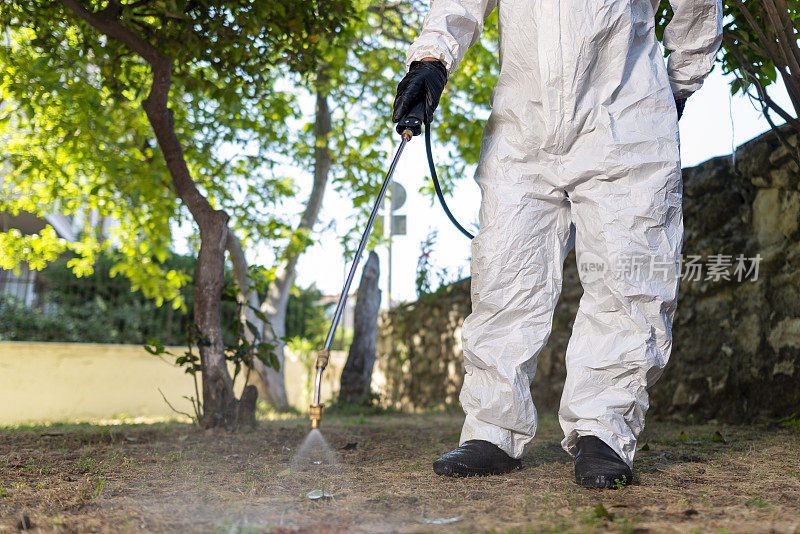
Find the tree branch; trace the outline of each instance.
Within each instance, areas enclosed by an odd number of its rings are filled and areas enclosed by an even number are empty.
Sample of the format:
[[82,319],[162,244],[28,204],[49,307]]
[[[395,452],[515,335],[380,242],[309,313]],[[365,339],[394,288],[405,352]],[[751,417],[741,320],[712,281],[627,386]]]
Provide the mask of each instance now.
[[155,69],[157,65],[163,68],[169,68],[171,63],[168,58],[149,43],[142,39],[118,21],[121,4],[112,1],[103,11],[97,12],[90,11],[78,0],[59,0],[62,4],[90,25],[105,35],[124,44],[133,51],[139,55]]
[[770,59],[778,65],[781,60],[780,54],[775,47],[773,42],[768,39],[752,14],[747,8],[742,0],[734,0],[735,4],[747,21],[764,47],[768,50]]
[[741,33],[735,30],[726,29],[725,34],[733,38],[738,42],[749,47],[757,54],[766,57],[770,57],[766,50],[762,48],[755,43],[744,39]]
[[163,153],[177,193],[186,205],[203,232],[208,217],[214,214],[227,222],[227,215],[222,212],[217,212],[200,192],[192,179],[185,160],[182,148],[175,132],[173,114],[168,105],[169,91],[171,84],[172,61],[152,45],[122,24],[118,18],[121,4],[113,2],[102,12],[94,12],[87,10],[79,0],[58,0],[86,22],[106,36],[122,43],[139,55],[151,66],[153,77],[149,94],[142,104],[150,122]]
[[782,52],[783,58],[792,75],[796,77],[800,77],[800,65],[788,47],[786,41],[786,36],[782,27],[782,21],[772,0],[762,0],[762,4],[767,14],[771,24],[775,32],[775,39],[778,44],[778,49]]
[[758,99],[762,104],[775,112],[796,130],[800,133],[800,120],[791,116],[769,97],[766,90],[760,82],[753,71],[748,67],[750,64],[744,57],[739,48],[728,35],[723,34],[723,39],[727,47],[734,55],[737,59],[740,65],[739,69],[745,74],[746,81],[750,81],[756,88],[758,95]]

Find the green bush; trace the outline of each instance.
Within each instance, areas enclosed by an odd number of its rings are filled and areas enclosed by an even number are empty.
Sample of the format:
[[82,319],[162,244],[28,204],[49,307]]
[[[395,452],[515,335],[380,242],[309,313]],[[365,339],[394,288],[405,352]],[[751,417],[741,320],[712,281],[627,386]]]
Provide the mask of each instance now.
[[[140,292],[133,290],[126,278],[110,276],[113,257],[104,255],[99,257],[91,276],[76,278],[67,264],[69,257],[58,259],[38,274],[36,285],[37,299],[33,308],[0,291],[0,339],[22,341],[53,341],[143,344],[149,339],[155,339],[165,345],[184,345],[192,322],[194,301],[193,285],[189,284],[182,289],[184,309],[174,310],[169,302],[159,306]],[[323,342],[329,323],[326,314],[326,307],[318,304],[323,294],[314,288],[304,289],[294,287],[290,296],[287,313],[287,338],[304,338],[316,345]],[[223,300],[222,305],[224,343],[228,346],[237,344],[236,327],[238,316],[235,301]],[[186,272],[193,277],[196,261],[194,257],[174,255],[166,263],[165,267]],[[234,285],[232,274],[226,271],[225,283],[228,288]]]
[[69,318],[59,314],[51,313],[29,307],[16,298],[0,292],[0,340],[9,341],[80,341],[81,331],[76,323]]

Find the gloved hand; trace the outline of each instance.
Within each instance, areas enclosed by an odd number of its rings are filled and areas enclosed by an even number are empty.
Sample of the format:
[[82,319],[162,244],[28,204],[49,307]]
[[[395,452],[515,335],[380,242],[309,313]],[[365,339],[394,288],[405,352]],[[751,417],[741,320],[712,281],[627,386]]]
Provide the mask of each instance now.
[[447,72],[443,64],[437,60],[431,61],[412,61],[408,72],[398,85],[393,110],[393,123],[399,123],[419,101],[425,101],[425,122],[430,123],[447,80]]
[[686,102],[686,98],[677,99],[676,97],[675,101],[677,112],[677,116],[679,121],[682,116]]

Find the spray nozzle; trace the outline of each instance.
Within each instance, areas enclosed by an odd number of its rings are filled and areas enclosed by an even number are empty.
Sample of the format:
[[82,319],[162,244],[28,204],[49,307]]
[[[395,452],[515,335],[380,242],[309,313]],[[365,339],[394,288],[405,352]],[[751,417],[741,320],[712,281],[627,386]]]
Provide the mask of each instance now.
[[324,370],[328,363],[330,355],[329,350],[323,349],[318,352],[315,368],[316,367],[315,385],[313,401],[310,407],[309,412],[311,423],[311,428],[315,429],[319,427],[321,420],[323,406],[320,402],[322,381],[322,375]]

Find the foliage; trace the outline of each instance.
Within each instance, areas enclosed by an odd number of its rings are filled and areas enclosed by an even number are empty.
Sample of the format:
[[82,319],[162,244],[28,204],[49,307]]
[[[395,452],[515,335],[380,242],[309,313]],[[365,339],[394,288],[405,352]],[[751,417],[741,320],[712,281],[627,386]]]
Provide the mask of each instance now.
[[[185,273],[161,270],[150,258],[167,259],[171,237],[168,223],[178,214],[173,194],[165,184],[168,179],[162,160],[155,157],[148,125],[137,103],[104,87],[100,78],[105,65],[98,61],[87,63],[84,50],[66,43],[76,39],[75,29],[63,23],[53,23],[48,32],[52,35],[61,30],[58,56],[49,50],[33,28],[12,29],[11,24],[5,26],[0,39],[0,133],[5,149],[0,156],[0,164],[3,171],[0,210],[16,215],[22,211],[40,215],[57,212],[74,218],[91,212],[100,218],[113,218],[116,224],[101,231],[91,225],[92,217],[86,217],[81,238],[73,244],[59,238],[50,225],[37,235],[29,236],[13,231],[0,234],[1,267],[12,270],[24,261],[33,269],[41,269],[66,249],[74,253],[70,266],[78,277],[91,274],[97,255],[113,246],[119,253],[115,270],[128,276],[134,286],[143,290],[147,295],[182,305],[177,289],[187,281]],[[11,5],[3,4],[0,17],[6,14]]]
[[286,324],[286,338],[307,340],[313,346],[322,346],[330,324],[327,313],[334,303],[321,304],[323,293],[314,286],[304,289],[294,285],[291,290],[287,309]]
[[800,433],[800,417],[795,413],[783,418],[778,421],[779,425],[784,428],[795,432]]
[[21,300],[0,291],[0,340],[16,341],[20,340],[33,341],[78,341],[83,334],[82,330],[77,322],[60,314],[28,307]]
[[[0,210],[16,213],[23,209],[35,214],[93,212],[116,221],[107,239],[87,227],[78,243],[40,239],[40,249],[52,251],[50,257],[68,248],[78,254],[72,265],[77,275],[90,274],[96,254],[112,246],[121,252],[116,269],[151,296],[168,300],[179,299],[178,288],[189,280],[180,273],[160,273],[150,257],[163,261],[169,253],[171,225],[187,216],[178,206],[166,169],[141,106],[148,92],[150,69],[145,61],[115,39],[98,38],[96,32],[57,2],[25,1],[5,2],[0,8],[0,99],[0,137],[8,147],[0,157],[6,170]],[[297,78],[312,67],[320,52],[319,36],[325,34],[326,47],[335,45],[353,8],[348,0],[285,0],[263,3],[198,2],[177,0],[162,2],[153,0],[128,4],[108,3],[104,8],[120,10],[120,23],[144,38],[173,61],[174,81],[170,103],[188,167],[215,206],[225,208],[246,237],[282,235],[288,226],[267,209],[295,191],[286,177],[264,173],[277,163],[272,155],[286,142],[289,120],[300,115],[294,92],[276,88],[278,78]],[[10,265],[29,258],[9,253],[25,249],[21,236],[7,235],[3,241],[4,261]],[[104,7],[101,2],[87,2],[89,10]]]
[[[219,7],[216,2],[200,5],[190,2],[140,2],[123,10],[123,22],[138,31],[174,60],[175,77],[170,103],[192,175],[216,205],[225,209],[246,242],[266,240],[283,254],[290,249],[302,250],[312,242],[307,231],[296,232],[290,220],[277,216],[274,208],[298,190],[285,173],[292,167],[311,171],[316,142],[303,102],[321,86],[333,102],[332,169],[334,187],[352,198],[358,213],[344,241],[352,246],[379,184],[393,132],[389,120],[396,83],[404,73],[405,49],[421,26],[426,2],[390,3],[378,0],[362,1],[356,17],[345,1],[325,2],[325,17],[308,21],[300,12],[318,2],[285,0],[264,6]],[[121,252],[117,269],[148,295],[182,305],[179,288],[189,281],[183,272],[159,272],[157,263],[168,257],[172,226],[187,216],[177,205],[165,167],[141,107],[150,71],[145,63],[113,40],[96,38],[94,31],[56,3],[43,5],[32,0],[11,2],[0,7],[4,38],[0,42],[0,89],[5,102],[0,137],[10,140],[3,159],[13,171],[6,176],[5,191],[17,191],[0,202],[0,209],[15,212],[23,208],[34,213],[92,211],[116,221],[107,240],[86,228],[78,243],[27,236],[40,242],[39,255],[71,249],[78,255],[71,266],[78,275],[89,274],[97,254],[113,245]],[[481,41],[468,54],[448,88],[436,127],[440,138],[453,141],[442,177],[446,189],[477,157],[482,124],[475,118],[485,112],[492,78],[496,78],[496,15],[491,16]],[[18,236],[8,236],[3,251],[31,250]],[[215,15],[203,22],[204,8],[208,15],[231,8],[229,24]],[[27,258],[5,253],[9,267]],[[272,61],[291,65],[291,69],[271,69]],[[281,55],[294,46],[305,53]],[[269,20],[270,28],[257,28],[261,20]],[[235,29],[247,29],[243,35],[228,35]],[[279,39],[295,39],[273,49]],[[292,73],[314,71],[311,76]]]
[[[184,307],[177,310],[148,298],[140,291],[134,290],[128,279],[110,276],[117,261],[112,252],[99,254],[91,274],[77,279],[68,265],[72,258],[68,256],[62,257],[49,264],[37,277],[35,285],[37,300],[32,308],[9,296],[0,292],[0,337],[7,340],[115,343],[142,344],[147,337],[157,339],[165,345],[179,345],[184,342],[187,329],[192,323],[194,308],[194,293],[188,284],[179,290]],[[294,286],[289,299],[289,311],[287,319],[287,337],[305,337],[317,346],[324,338],[329,322],[325,315],[327,307],[319,304],[322,294],[315,288],[304,289]],[[233,346],[238,338],[237,301],[229,296],[236,288],[231,272],[225,271],[225,283],[228,297],[222,302],[223,334],[225,346]],[[197,261],[191,256],[172,255],[158,268],[184,272],[192,279]]]
[[[800,48],[797,43],[800,26],[800,3],[796,0],[734,0],[723,2],[724,28],[720,61],[723,72],[734,74],[735,78],[731,83],[731,94],[742,92],[758,103],[772,128],[777,131],[770,113],[775,113],[792,126],[796,131],[800,131],[798,116],[800,112]],[[779,75],[784,83],[794,109],[794,115],[783,109],[770,97],[768,89],[777,81]],[[668,0],[661,0],[656,16],[657,32],[660,39],[672,13]]]
[[[780,135],[771,117],[773,112],[790,124],[796,132],[800,132],[800,49],[798,42],[800,23],[800,3],[796,0],[734,0],[725,4],[726,24],[724,34],[724,51],[722,59],[723,72],[735,73],[736,77],[731,86],[732,93],[743,92],[759,103],[763,113],[773,129]],[[794,116],[780,106],[770,96],[766,88],[777,81],[778,74],[783,81],[794,110]]]
[[[233,330],[235,338],[234,343],[228,345],[225,351],[225,359],[228,366],[233,367],[232,381],[235,383],[244,370],[245,382],[249,373],[253,368],[253,360],[257,359],[267,366],[279,371],[280,364],[275,351],[275,345],[268,341],[262,341],[260,331],[251,323],[245,320],[234,321]],[[197,375],[203,373],[203,365],[199,354],[193,348],[209,344],[195,324],[190,324],[186,331],[186,343],[187,349],[182,355],[177,355],[170,351],[157,339],[149,338],[145,341],[144,349],[156,357],[172,356],[176,366],[183,367],[186,373],[192,376],[195,389],[195,396],[183,396],[193,405],[194,415],[178,412],[189,417],[197,424],[203,420],[204,410],[200,394]],[[222,300],[237,302],[237,309],[234,317],[244,317],[242,308],[246,305],[242,299],[237,299],[239,292],[235,286],[229,286]],[[165,402],[175,411],[169,401],[164,397]],[[255,309],[255,313],[263,315],[259,310]]]
[[433,250],[437,234],[433,229],[421,243],[420,248],[420,254],[417,265],[415,282],[418,297],[427,293],[431,293],[431,288],[430,272],[431,260],[430,256]]
[[[37,296],[32,308],[5,297],[5,308],[0,326],[0,333],[5,339],[31,341],[59,341],[140,344],[147,336],[158,336],[171,344],[181,337],[187,323],[185,314],[170,307],[160,305],[140,291],[134,290],[128,279],[111,277],[116,260],[111,254],[104,253],[98,256],[91,275],[76,279],[69,265],[75,256],[67,255],[52,262],[37,275],[34,287]],[[165,270],[179,269],[190,274],[195,267],[192,258],[175,256],[159,267]],[[182,301],[191,307],[193,303],[193,293],[184,288],[181,293]]]
[[[437,268],[433,262],[432,257],[438,233],[436,230],[430,230],[426,238],[420,244],[420,255],[417,263],[415,284],[418,298],[424,298],[425,296],[434,294],[444,287],[462,278],[461,271],[458,272],[455,280],[452,280],[446,268]],[[434,277],[436,281],[436,289],[434,289]]]

